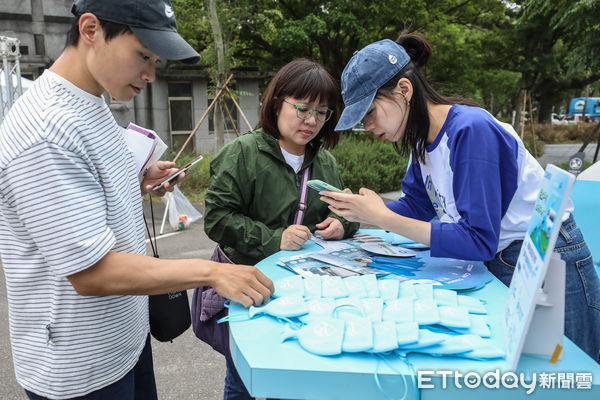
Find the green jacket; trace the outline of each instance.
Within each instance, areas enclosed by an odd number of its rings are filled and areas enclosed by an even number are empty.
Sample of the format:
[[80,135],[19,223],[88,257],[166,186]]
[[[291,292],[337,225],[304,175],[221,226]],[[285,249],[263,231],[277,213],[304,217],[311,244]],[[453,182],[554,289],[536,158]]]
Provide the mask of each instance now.
[[[293,223],[298,206],[303,170],[311,165],[310,179],[320,179],[340,188],[344,187],[335,159],[329,152],[310,143],[306,148],[304,161],[301,170],[297,173],[285,162],[277,139],[259,129],[241,136],[224,147],[210,163],[210,183],[205,200],[206,206],[204,220],[204,228],[207,235],[213,240],[221,244],[225,252],[233,262],[241,264],[255,264],[262,259],[280,250],[282,232]],[[316,224],[331,216],[340,220],[344,227],[346,237],[354,234],[358,228],[359,224],[349,222],[329,211],[326,203],[321,201],[317,191],[308,188],[307,207],[302,224],[314,232]]]

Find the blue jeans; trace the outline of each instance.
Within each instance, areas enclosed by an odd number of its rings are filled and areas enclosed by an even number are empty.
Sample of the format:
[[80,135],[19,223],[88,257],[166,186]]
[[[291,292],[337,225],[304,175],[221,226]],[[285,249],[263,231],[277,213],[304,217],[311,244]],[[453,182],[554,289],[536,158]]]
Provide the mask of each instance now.
[[[112,384],[83,396],[70,399],[71,400],[104,400],[108,399],[131,400],[158,400],[153,367],[152,352],[150,342],[150,336],[148,335],[145,346],[135,366],[123,378]],[[29,391],[25,390],[26,394],[30,400],[48,400],[47,398],[39,396]]]
[[[566,264],[565,303],[565,335],[596,361],[600,362],[600,282],[592,260],[591,254],[579,228],[571,214],[568,219],[563,222],[555,245],[554,252],[559,253],[561,258]],[[509,287],[523,241],[514,241],[505,249],[497,253],[494,259],[485,263],[489,271]]]
[[223,400],[252,400],[255,398],[251,397],[244,384],[235,367],[233,360],[229,357],[225,357],[226,359],[226,373]]

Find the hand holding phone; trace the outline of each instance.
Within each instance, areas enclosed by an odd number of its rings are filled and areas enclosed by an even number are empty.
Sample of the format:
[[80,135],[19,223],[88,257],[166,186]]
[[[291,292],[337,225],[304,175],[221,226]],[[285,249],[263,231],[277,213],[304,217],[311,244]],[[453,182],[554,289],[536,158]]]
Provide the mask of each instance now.
[[173,174],[164,180],[159,184],[153,187],[152,190],[157,190],[166,183],[170,182],[183,172],[187,171],[190,168],[204,158],[201,155],[189,162],[179,169]]
[[312,180],[309,180],[306,185],[311,188],[320,192],[321,191],[326,190],[334,192],[343,193],[344,193],[344,191],[329,184],[323,181],[316,179]]

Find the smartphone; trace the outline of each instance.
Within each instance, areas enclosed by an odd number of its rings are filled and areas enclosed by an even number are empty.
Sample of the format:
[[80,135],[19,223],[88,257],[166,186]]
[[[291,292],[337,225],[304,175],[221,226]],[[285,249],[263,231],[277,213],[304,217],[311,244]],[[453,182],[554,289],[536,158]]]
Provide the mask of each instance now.
[[334,192],[345,193],[340,189],[335,187],[323,181],[316,179],[312,180],[310,180],[306,183],[309,187],[318,191],[326,190]]
[[152,190],[156,190],[158,189],[166,183],[171,181],[177,177],[181,173],[186,171],[201,160],[202,160],[203,157],[201,155],[189,162],[179,169],[173,174],[159,184],[153,187]]

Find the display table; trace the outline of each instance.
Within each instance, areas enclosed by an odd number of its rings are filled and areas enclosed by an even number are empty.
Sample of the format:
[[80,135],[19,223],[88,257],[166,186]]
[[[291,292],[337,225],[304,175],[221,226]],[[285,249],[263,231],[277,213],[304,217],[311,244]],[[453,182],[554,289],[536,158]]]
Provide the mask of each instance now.
[[[398,356],[390,356],[384,361],[372,354],[358,353],[327,357],[314,355],[302,349],[296,339],[280,343],[280,337],[284,324],[268,316],[260,316],[248,321],[230,322],[230,338],[231,354],[237,369],[249,392],[256,397],[295,399],[414,399],[413,374]],[[463,378],[458,379],[459,388],[456,384],[456,375],[447,375],[444,389],[442,375],[426,375],[430,381],[423,382],[434,387],[417,390],[423,400],[459,398],[463,400],[470,398],[481,400],[483,394],[486,400],[513,398],[544,399],[600,399],[600,366],[565,337],[563,356],[556,364],[550,364],[547,358],[523,354],[515,374],[522,375],[529,386],[535,373],[536,388],[528,396],[526,387],[516,383],[514,388],[504,388],[511,385],[510,376],[506,375],[505,385],[499,382],[499,388],[488,388],[483,383],[467,382],[472,388],[465,387]],[[506,371],[503,360],[477,361],[454,357],[435,357],[418,354],[409,354],[408,358],[416,371],[457,371],[463,374],[474,372],[483,377],[486,373],[498,370],[500,379]],[[485,301],[494,342],[503,348],[502,324],[507,288],[495,278],[482,289],[464,293]],[[257,267],[274,281],[293,274],[276,264],[280,258],[307,252],[318,251],[322,248],[309,240],[300,251],[281,251],[261,261]],[[230,314],[234,320],[248,314],[246,310],[240,306],[232,306]],[[383,231],[363,230],[362,231],[386,237]]]

